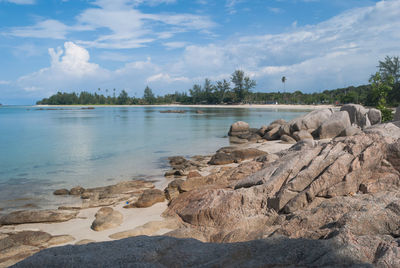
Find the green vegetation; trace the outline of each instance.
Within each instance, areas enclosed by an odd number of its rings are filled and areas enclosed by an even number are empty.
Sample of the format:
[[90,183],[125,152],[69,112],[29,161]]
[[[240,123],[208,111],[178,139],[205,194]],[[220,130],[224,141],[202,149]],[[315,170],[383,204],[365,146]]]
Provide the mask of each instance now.
[[[86,105],[108,105],[117,104],[121,105],[152,104],[169,104],[173,103],[186,104],[230,104],[239,103],[268,104],[274,103],[285,104],[337,104],[356,103],[369,106],[375,106],[381,110],[385,120],[390,119],[391,111],[386,107],[390,106],[394,107],[400,105],[400,65],[398,57],[386,57],[384,61],[380,61],[378,67],[379,71],[369,80],[371,84],[355,87],[353,86],[331,90],[327,90],[317,93],[302,93],[301,91],[287,92],[272,92],[268,93],[251,91],[256,85],[256,81],[253,80],[241,70],[236,70],[231,76],[229,80],[223,79],[224,80],[214,82],[209,79],[205,79],[203,85],[196,84],[186,92],[176,92],[172,94],[167,94],[163,96],[155,96],[151,88],[146,87],[142,98],[129,97],[127,92],[123,89],[116,97],[116,89],[113,89],[112,97],[109,94],[109,89],[105,89],[106,96],[100,93],[101,89],[94,93],[84,91],[80,93],[58,93],[50,97],[37,102],[37,104],[62,105],[71,105],[75,104]],[[284,75],[281,80],[285,89],[287,79]]]

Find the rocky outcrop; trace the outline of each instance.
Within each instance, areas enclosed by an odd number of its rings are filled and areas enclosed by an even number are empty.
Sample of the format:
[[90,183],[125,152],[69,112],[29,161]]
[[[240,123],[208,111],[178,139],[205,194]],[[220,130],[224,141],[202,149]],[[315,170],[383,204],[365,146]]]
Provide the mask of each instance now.
[[36,223],[42,223],[61,222],[70,220],[76,217],[76,215],[79,213],[75,211],[61,210],[25,210],[21,211],[16,211],[5,215],[0,218],[0,225],[11,225],[15,224]]
[[195,157],[195,159],[191,159],[189,160],[181,156],[175,156],[173,157],[169,157],[169,163],[172,169],[166,172],[164,176],[169,177],[169,176],[182,177],[187,176],[190,171],[196,171],[206,166],[206,157]]
[[97,213],[95,215],[95,219],[92,224],[91,227],[94,231],[101,231],[113,228],[115,228],[122,224],[123,220],[123,216],[120,212],[116,211],[110,207],[104,207],[100,209],[99,209]]
[[349,115],[351,123],[361,128],[369,127],[369,126],[381,123],[382,116],[380,111],[374,108],[370,109],[368,109],[360,105],[354,104],[346,104],[339,110],[342,111],[346,111]]

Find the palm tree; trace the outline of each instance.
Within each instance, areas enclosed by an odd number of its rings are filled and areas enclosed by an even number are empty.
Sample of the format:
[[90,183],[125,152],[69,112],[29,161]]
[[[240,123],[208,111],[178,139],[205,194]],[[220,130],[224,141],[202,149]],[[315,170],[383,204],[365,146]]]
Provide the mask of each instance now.
[[287,80],[285,76],[284,75],[281,79],[282,82],[284,86],[284,94],[285,92],[285,84],[286,80]]

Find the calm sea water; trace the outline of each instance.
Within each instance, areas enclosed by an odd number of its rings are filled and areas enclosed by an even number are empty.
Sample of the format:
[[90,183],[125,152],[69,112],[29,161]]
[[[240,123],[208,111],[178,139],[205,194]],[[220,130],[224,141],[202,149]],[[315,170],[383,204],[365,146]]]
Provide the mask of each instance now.
[[[279,118],[289,120],[306,112],[298,111],[263,109],[240,109],[202,108],[203,114],[196,114],[197,108],[129,107],[97,107],[93,110],[83,110],[79,107],[67,108],[60,108],[56,110],[41,110],[37,107],[4,106],[0,108],[0,209],[14,209],[24,207],[38,207],[43,208],[63,204],[69,200],[52,196],[53,190],[61,188],[70,188],[77,185],[88,187],[113,184],[119,181],[137,178],[153,179],[157,178],[162,179],[162,174],[168,169],[166,157],[174,155],[192,156],[198,154],[210,154],[220,147],[228,145],[226,135],[231,124],[239,120],[246,121],[253,127],[259,127]],[[164,113],[159,111],[169,109],[185,110],[186,114]]]

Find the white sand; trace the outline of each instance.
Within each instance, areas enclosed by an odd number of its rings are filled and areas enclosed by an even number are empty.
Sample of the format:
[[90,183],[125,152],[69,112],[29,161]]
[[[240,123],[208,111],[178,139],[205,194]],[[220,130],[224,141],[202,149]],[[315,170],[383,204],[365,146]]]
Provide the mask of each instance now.
[[[43,231],[51,234],[52,235],[71,235],[76,239],[70,244],[74,244],[79,241],[85,239],[93,240],[99,242],[112,240],[108,236],[115,233],[130,230],[140,226],[151,221],[160,221],[164,219],[160,216],[167,207],[167,202],[158,203],[148,208],[132,208],[126,209],[122,208],[124,202],[112,208],[122,213],[124,218],[123,222],[119,227],[101,231],[93,231],[90,227],[95,218],[94,216],[100,208],[94,208],[84,209],[79,212],[77,218],[66,222],[56,223],[41,223],[17,225],[15,227],[15,231],[29,230],[38,231]],[[171,231],[167,229],[164,229],[160,231],[155,234],[158,235]]]

